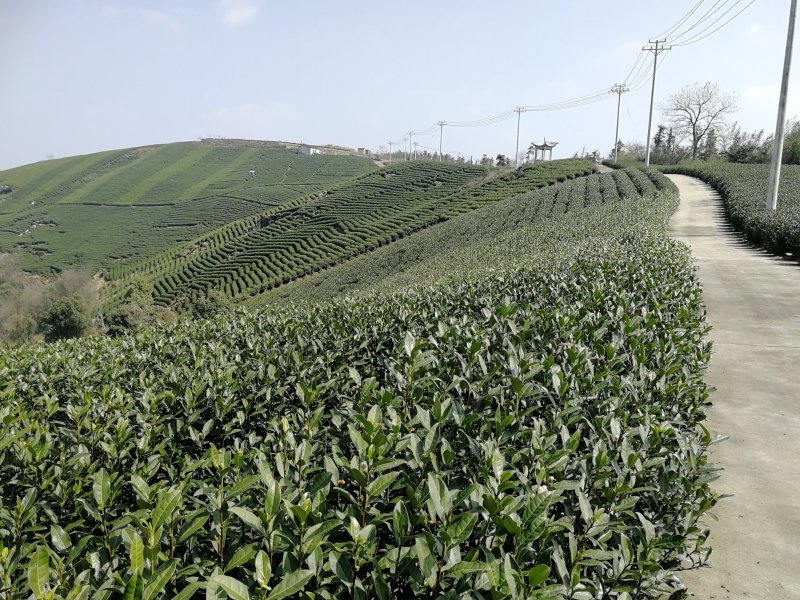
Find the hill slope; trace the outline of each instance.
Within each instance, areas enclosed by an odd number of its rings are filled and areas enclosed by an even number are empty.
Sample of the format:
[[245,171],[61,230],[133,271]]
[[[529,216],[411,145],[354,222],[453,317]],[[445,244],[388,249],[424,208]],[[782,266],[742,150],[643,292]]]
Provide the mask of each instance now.
[[373,162],[363,157],[322,155],[306,156],[269,142],[244,145],[215,141],[187,142],[112,151],[42,162],[0,172],[0,184],[12,187],[14,193],[0,195],[0,252],[17,250],[25,268],[43,273],[53,268],[112,269],[143,258],[239,219],[272,208],[290,205],[340,182],[375,170]]
[[603,230],[611,214],[621,219],[632,211],[640,210],[633,204],[643,198],[651,201],[668,186],[668,181],[654,173],[647,174],[637,169],[627,169],[605,174],[594,174],[544,188],[515,195],[433,227],[346,263],[279,288],[254,300],[254,304],[273,301],[320,300],[375,290],[392,290],[449,279],[459,279],[508,267],[521,261],[528,264],[536,258],[553,262],[561,255],[551,255],[550,249],[563,247],[567,240],[579,247],[594,236],[594,229]]
[[585,161],[566,160],[526,167],[503,174],[472,165],[419,161],[405,163],[368,174],[334,188],[300,205],[267,212],[230,224],[173,252],[165,253],[137,265],[122,276],[146,277],[152,282],[157,303],[170,304],[182,296],[204,295],[209,290],[218,290],[230,296],[255,294],[375,249],[439,222],[510,196],[561,180],[591,172],[593,167]]

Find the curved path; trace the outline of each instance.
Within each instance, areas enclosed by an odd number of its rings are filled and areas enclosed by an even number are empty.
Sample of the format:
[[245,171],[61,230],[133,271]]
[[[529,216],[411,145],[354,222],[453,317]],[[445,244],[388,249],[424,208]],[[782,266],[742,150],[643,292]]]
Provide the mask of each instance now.
[[670,235],[690,245],[699,270],[713,343],[713,353],[706,380],[717,389],[712,395],[707,424],[715,436],[729,436],[730,440],[712,447],[711,460],[724,469],[715,485],[718,492],[734,496],[721,500],[713,512],[720,520],[706,519],[711,529],[711,567],[682,574],[691,598],[707,600],[776,599],[800,599],[800,266],[749,247],[725,222],[719,197],[711,187],[691,177],[670,175],[680,190],[681,204],[670,223]]

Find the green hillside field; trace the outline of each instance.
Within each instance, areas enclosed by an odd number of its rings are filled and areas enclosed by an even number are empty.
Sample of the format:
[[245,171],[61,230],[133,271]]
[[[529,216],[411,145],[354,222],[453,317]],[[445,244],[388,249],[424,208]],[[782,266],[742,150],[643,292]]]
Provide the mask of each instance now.
[[594,237],[594,230],[604,230],[611,215],[628,217],[640,198],[652,200],[668,187],[663,177],[637,169],[627,169],[605,174],[593,174],[540,189],[510,196],[494,205],[483,207],[310,277],[303,278],[252,299],[252,305],[274,302],[317,301],[348,295],[357,295],[376,290],[390,291],[482,274],[489,274],[518,263],[529,264],[536,259],[552,264],[565,255],[562,251],[551,253],[552,248],[562,249],[568,241],[576,244],[575,253]]
[[707,451],[712,438],[703,425],[709,393],[702,377],[710,356],[701,292],[687,247],[665,236],[667,221],[677,205],[676,189],[659,173],[623,171],[574,179],[503,198],[271,292],[270,306],[236,310],[211,322],[183,320],[114,339],[98,337],[0,350],[0,586],[9,597],[98,598],[409,598],[631,600],[684,597],[679,571],[705,562],[708,531],[701,522],[717,501]]
[[296,205],[337,183],[374,171],[377,167],[371,160],[357,156],[303,155],[274,143],[209,140],[127,149],[47,161],[0,172],[0,185],[11,186],[13,193],[0,195],[0,252],[16,251],[25,269],[43,273],[54,269],[111,270],[187,241],[236,220],[271,209]]
[[254,295],[371,251],[440,222],[519,193],[592,172],[594,167],[586,161],[566,160],[525,167],[515,171],[498,172],[472,165],[421,161],[405,163],[370,173],[338,186],[301,205],[269,211],[232,223],[174,250],[111,272],[124,285],[126,277],[147,278],[152,284],[156,302],[170,305],[182,296],[202,295],[213,289],[232,297]]

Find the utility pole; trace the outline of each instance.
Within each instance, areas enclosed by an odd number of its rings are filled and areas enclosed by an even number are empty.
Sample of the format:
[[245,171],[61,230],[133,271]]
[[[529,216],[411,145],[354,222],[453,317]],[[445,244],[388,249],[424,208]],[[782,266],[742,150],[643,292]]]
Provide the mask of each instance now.
[[406,145],[406,141],[407,143],[409,139],[410,138],[406,137],[402,139],[403,143],[403,147],[405,156],[406,163],[408,160],[408,149]]
[[440,134],[439,155],[439,160],[441,163],[442,159],[442,144],[443,132],[443,128],[446,123],[443,121],[438,121],[437,124],[439,125],[440,129]]
[[389,141],[388,143],[389,149],[389,165],[393,164],[392,163],[392,150],[393,142]]
[[514,163],[515,167],[518,167],[519,145],[520,127],[521,115],[524,111],[523,107],[516,107],[515,110],[518,116],[517,123],[516,148],[515,153],[515,159]]
[[413,144],[414,148],[413,155],[413,159],[416,160],[417,158],[417,150],[418,142],[414,141]]
[[409,131],[408,133],[407,131],[408,139],[408,155],[407,162],[411,157],[412,139],[415,134],[413,131]]
[[785,130],[785,113],[786,109],[794,32],[796,16],[797,0],[791,0],[790,11],[781,88],[779,101],[777,121],[772,151],[771,164],[767,199],[765,205],[770,210],[777,210],[777,205]]
[[614,149],[614,157],[615,163],[618,162],[619,131],[620,112],[621,100],[621,95],[629,90],[630,88],[624,84],[616,84],[611,88],[611,92],[618,94],[618,103],[615,134]]
[[[645,166],[649,168],[650,162],[650,151],[651,141],[650,139],[651,133],[653,108],[657,65],[658,54],[663,51],[670,50],[671,46],[667,47],[663,46],[667,39],[657,40],[649,40],[649,46],[643,47],[643,50],[653,52],[654,56],[653,71],[650,104],[646,145],[646,153]],[[659,44],[663,45],[659,48]]]

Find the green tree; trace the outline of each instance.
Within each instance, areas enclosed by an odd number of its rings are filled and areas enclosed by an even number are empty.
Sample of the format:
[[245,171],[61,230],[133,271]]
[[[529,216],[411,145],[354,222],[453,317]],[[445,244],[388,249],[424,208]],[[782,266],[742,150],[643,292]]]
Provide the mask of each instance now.
[[53,302],[43,315],[39,323],[47,341],[80,337],[87,331],[90,325],[89,311],[85,300],[80,296],[76,294],[71,296],[59,299]]
[[226,295],[217,290],[210,290],[207,295],[199,296],[193,300],[191,306],[193,316],[198,319],[210,319],[231,310],[231,301]]
[[666,139],[666,126],[662,125],[657,125],[657,131],[653,139],[653,145],[655,150],[658,151],[662,149],[665,143]]
[[108,335],[113,336],[123,335],[134,331],[147,322],[148,313],[140,306],[134,303],[126,303],[117,307],[108,314],[106,321]]
[[703,160],[708,160],[713,158],[717,156],[718,152],[718,137],[716,131],[717,130],[713,128],[709,130],[707,135],[704,150],[702,156]]
[[700,147],[711,129],[718,129],[724,126],[725,117],[731,114],[737,110],[737,94],[723,92],[717,84],[709,82],[688,85],[669,97],[661,107],[673,127],[678,134],[687,137],[691,143],[691,155],[693,160],[698,158]]

